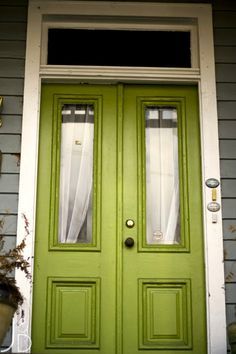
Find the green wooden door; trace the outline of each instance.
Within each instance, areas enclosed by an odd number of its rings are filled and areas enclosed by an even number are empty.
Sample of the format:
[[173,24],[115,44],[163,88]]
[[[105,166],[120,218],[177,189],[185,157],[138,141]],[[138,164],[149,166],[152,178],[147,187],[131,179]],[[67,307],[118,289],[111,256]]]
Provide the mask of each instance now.
[[[32,337],[34,353],[99,353],[103,354],[170,353],[206,353],[205,294],[201,194],[201,175],[197,88],[189,86],[89,85],[64,85],[44,84],[42,90],[38,177],[33,309],[33,326]],[[70,214],[69,226],[63,226],[65,215]],[[80,166],[78,171],[70,172],[76,165]],[[68,152],[68,137],[71,145]],[[78,215],[83,219],[81,226]],[[77,175],[76,179],[67,177]],[[68,201],[69,208],[64,207]],[[68,190],[72,191],[68,198]]]

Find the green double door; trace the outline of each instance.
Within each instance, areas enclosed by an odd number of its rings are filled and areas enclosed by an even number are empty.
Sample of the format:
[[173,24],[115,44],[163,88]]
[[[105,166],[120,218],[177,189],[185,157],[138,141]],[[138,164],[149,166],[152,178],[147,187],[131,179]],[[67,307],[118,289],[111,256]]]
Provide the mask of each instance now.
[[207,353],[206,332],[205,291],[201,189],[200,143],[197,88],[193,86],[137,85],[64,85],[46,84],[42,86],[38,176],[36,234],[33,302],[32,353],[83,354],[152,354],[189,353],[202,354]]

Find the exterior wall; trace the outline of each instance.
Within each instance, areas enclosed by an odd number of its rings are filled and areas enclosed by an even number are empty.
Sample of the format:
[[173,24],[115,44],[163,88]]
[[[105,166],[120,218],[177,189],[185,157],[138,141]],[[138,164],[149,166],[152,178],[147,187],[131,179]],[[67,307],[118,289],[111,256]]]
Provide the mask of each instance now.
[[[232,1],[215,0],[213,4],[214,37],[215,47],[217,91],[220,144],[221,166],[221,178],[223,213],[226,289],[226,299],[227,319],[228,323],[236,321],[236,192],[236,71],[236,3]],[[16,233],[18,188],[19,172],[21,125],[25,47],[27,12],[27,0],[1,0],[0,7],[0,95],[4,98],[1,116],[3,123],[0,129],[0,149],[3,154],[0,181],[0,234],[7,234],[5,248],[14,246]],[[10,342],[10,334],[3,345],[8,346]],[[211,2],[193,0],[187,2]],[[165,1],[169,2],[181,2],[179,1]]]
[[223,213],[224,247],[226,290],[226,301],[227,323],[236,322],[236,225],[236,3],[233,1],[221,1],[222,4],[214,7],[214,24],[216,72],[219,126],[221,178]]
[[[2,153],[2,162],[0,178],[0,234],[6,235],[5,249],[12,248],[15,244],[17,221],[17,210],[20,152],[21,129],[22,107],[24,76],[24,64],[26,37],[27,9],[27,1],[12,0],[10,1],[1,0],[0,5],[0,94],[3,98],[3,105],[0,114],[2,121],[2,125],[0,129],[0,149]],[[4,346],[10,345],[10,332],[5,341]]]

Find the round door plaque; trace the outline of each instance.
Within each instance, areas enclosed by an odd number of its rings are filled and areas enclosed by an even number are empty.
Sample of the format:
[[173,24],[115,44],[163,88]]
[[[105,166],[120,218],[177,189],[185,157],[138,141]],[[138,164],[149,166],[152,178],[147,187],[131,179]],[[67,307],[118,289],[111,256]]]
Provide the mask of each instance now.
[[216,202],[210,202],[209,204],[208,202],[207,209],[212,212],[216,212],[220,210],[220,204]]
[[206,183],[206,186],[210,188],[214,188],[218,187],[220,183],[217,179],[213,178],[208,178],[210,179],[207,179],[205,183]]

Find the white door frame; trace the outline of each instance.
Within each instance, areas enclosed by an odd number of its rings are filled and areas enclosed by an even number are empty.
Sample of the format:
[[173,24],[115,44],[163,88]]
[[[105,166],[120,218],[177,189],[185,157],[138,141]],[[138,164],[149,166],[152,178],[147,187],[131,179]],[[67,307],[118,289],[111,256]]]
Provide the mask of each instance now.
[[[219,153],[216,92],[215,81],[215,68],[213,38],[212,13],[211,4],[188,4],[116,2],[74,1],[40,1],[30,0],[29,4],[24,95],[21,158],[19,198],[19,211],[17,235],[17,242],[21,241],[25,234],[25,223],[22,215],[26,216],[29,223],[30,237],[27,241],[25,255],[31,259],[33,267],[36,203],[37,172],[39,129],[39,116],[41,81],[45,80],[62,82],[70,80],[81,82],[114,82],[119,81],[136,83],[140,82],[151,83],[169,82],[178,83],[198,83],[202,158],[202,178],[203,182],[212,177],[220,180]],[[121,26],[128,26],[139,29],[141,25],[136,23],[134,16],[141,16],[148,23],[149,18],[162,18],[159,28],[165,29],[188,28],[192,34],[192,68],[186,69],[150,68],[117,68],[107,67],[103,68],[95,67],[87,67],[47,66],[45,60],[45,28],[54,21],[55,25],[55,15],[64,15],[64,20],[56,24],[65,27],[78,27],[79,19],[75,15],[92,16],[122,16],[127,19],[127,24]],[[222,218],[221,210],[214,214],[217,218],[217,222],[213,221],[213,214],[207,210],[207,205],[212,199],[211,191],[204,183],[202,192],[203,198],[204,230],[206,278],[207,329],[208,335],[208,354],[223,354],[227,352],[223,255]],[[23,305],[24,319],[16,316],[14,321],[13,352],[30,351],[31,320],[32,310],[32,286],[18,270],[16,276],[17,282],[25,297],[25,301]],[[221,199],[220,188],[218,188],[218,203]],[[96,27],[96,21],[92,23],[88,21],[89,26]],[[118,28],[121,24],[114,20],[114,25]]]

